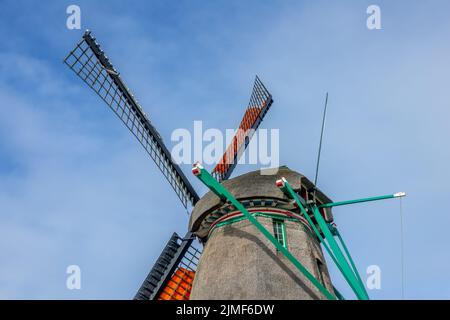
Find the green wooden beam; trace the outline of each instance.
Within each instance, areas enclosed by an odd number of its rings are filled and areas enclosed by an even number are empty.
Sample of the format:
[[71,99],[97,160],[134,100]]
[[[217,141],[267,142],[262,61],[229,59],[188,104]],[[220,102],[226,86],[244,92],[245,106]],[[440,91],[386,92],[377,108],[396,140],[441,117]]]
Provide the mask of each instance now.
[[284,177],[276,181],[276,184],[287,197],[294,200],[296,205],[300,208],[301,212],[306,219],[313,230],[315,234],[326,250],[329,255],[332,259],[342,274],[345,272],[340,264],[337,259],[335,255],[326,242],[322,236],[320,231],[317,228],[315,224],[312,220],[306,209],[298,197],[296,193],[292,188],[286,179]]
[[333,234],[333,235],[337,236],[337,237],[345,252],[347,257],[351,264],[353,270],[361,286],[364,287],[364,285],[361,278],[359,273],[353,260],[348,249],[339,232],[335,225],[330,227],[332,228],[330,228]]
[[320,213],[318,207],[314,205],[312,208],[314,216],[320,227],[326,239],[337,259],[339,263],[344,271],[343,275],[359,299],[368,301],[369,297],[364,287],[360,283],[341,250],[333,236],[326,222]]
[[319,239],[321,239],[325,247],[335,263],[350,286],[358,298],[362,300],[368,300],[369,297],[363,285],[348,262],[334,238],[326,222],[321,215],[318,208],[315,204],[311,205],[308,205],[308,210],[313,213],[314,216],[331,249],[327,247],[325,242],[310,219],[309,215],[299,199],[297,195],[285,178],[282,178],[276,182],[277,186],[290,198],[294,200],[313,228],[318,235]]
[[351,204],[367,202],[381,200],[407,196],[405,195],[407,194],[403,192],[399,192],[394,194],[365,198],[352,200],[337,202],[329,203],[320,205],[319,208],[328,208],[338,206],[347,205]]

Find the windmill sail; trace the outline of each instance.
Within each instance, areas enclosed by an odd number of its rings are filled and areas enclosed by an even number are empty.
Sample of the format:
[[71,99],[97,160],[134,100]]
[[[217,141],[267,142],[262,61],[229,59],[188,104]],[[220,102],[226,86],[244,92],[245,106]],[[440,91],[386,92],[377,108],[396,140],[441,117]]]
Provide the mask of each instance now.
[[229,178],[231,175],[240,157],[247,147],[254,133],[258,128],[263,119],[273,102],[272,96],[261,81],[258,76],[256,76],[250,100],[242,120],[236,133],[221,159],[212,172],[212,175],[220,182]]
[[82,39],[66,58],[63,62],[68,66],[93,90],[98,94],[101,98],[113,111],[138,140],[166,178],[183,204],[186,209],[189,202],[193,205],[198,201],[199,197],[186,177],[179,166],[173,162],[171,155],[169,151],[163,142],[161,137],[129,89],[124,83],[117,71],[111,63],[89,31],[87,30]]
[[187,233],[184,238],[179,237],[178,233],[174,233],[166,245],[158,259],[141,286],[134,299],[137,300],[189,300],[196,269],[201,253],[201,251],[193,246],[193,237],[191,233]]

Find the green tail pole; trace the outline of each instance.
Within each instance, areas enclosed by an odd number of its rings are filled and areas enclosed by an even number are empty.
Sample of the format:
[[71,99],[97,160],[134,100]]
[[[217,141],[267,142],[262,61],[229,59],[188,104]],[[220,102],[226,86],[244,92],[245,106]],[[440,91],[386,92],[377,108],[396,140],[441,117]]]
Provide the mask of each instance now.
[[389,199],[406,196],[406,193],[402,192],[398,192],[398,193],[388,195],[373,197],[359,199],[344,201],[329,203],[320,205],[319,208],[326,208],[345,205],[374,201]]

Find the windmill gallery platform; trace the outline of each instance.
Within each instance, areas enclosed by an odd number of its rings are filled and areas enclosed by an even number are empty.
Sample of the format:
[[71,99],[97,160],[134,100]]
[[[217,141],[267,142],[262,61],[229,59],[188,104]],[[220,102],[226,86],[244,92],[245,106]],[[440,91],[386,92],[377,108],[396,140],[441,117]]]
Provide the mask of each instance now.
[[[319,299],[326,298],[297,270],[292,268],[287,258],[244,217],[241,212],[228,203],[224,203],[213,192],[209,192],[197,202],[192,212],[189,225],[191,231],[204,242],[204,249],[197,270],[191,294],[191,299]],[[275,238],[295,256],[328,290],[332,292],[333,288],[320,245],[307,221],[301,215],[298,208],[274,183],[283,176],[291,182],[292,186],[307,202],[314,185],[306,177],[286,167],[280,167],[275,174],[258,170],[222,182],[223,186],[252,213],[265,228],[273,232]],[[321,192],[316,190],[316,201],[320,203],[328,203],[332,201]],[[332,221],[331,210],[323,210],[323,216],[328,223]]]

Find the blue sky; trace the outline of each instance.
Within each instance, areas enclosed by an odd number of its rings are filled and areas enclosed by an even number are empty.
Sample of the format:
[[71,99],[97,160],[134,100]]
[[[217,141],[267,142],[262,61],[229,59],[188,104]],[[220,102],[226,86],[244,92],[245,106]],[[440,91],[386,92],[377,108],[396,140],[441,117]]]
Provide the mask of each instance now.
[[[188,216],[156,167],[131,135],[102,103],[62,62],[86,29],[91,29],[170,147],[170,133],[177,128],[192,129],[194,120],[203,120],[204,127],[224,129],[237,126],[246,105],[254,75],[259,74],[276,100],[262,127],[280,129],[280,162],[313,178],[323,102],[326,90],[330,93],[328,116],[318,185],[335,201],[402,191],[409,193],[403,202],[405,221],[405,294],[408,299],[450,299],[449,253],[446,235],[450,219],[444,202],[450,194],[448,165],[450,158],[447,139],[450,135],[448,85],[450,46],[449,2],[445,1],[410,2],[406,1],[129,1],[56,1],[38,2],[0,0],[0,142],[0,298],[37,299],[132,298],[172,232],[185,233]],[[369,265],[380,265],[382,272],[382,289],[368,291],[373,299],[401,298],[399,201],[392,200],[335,209],[335,219],[362,274]],[[82,290],[66,290],[66,266],[78,264],[82,271]],[[82,15],[82,30],[67,30],[66,25],[66,7],[71,4],[80,5]],[[381,7],[382,30],[367,30],[366,25],[366,7],[376,3]],[[336,286],[351,297],[339,275],[331,267]],[[256,168],[241,166],[235,174]],[[201,194],[206,190],[194,182]]]

